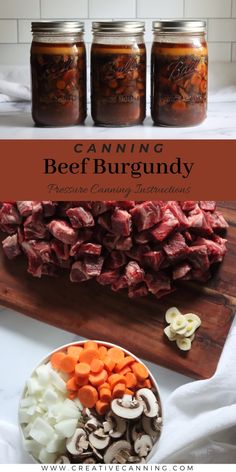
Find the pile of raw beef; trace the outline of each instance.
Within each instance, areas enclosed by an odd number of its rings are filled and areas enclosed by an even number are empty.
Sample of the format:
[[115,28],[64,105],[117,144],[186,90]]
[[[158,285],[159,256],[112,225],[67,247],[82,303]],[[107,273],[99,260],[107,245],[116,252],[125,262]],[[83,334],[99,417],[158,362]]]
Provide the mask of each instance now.
[[72,282],[84,282],[94,278],[102,285],[110,285],[113,290],[127,289],[129,297],[145,296],[150,293],[159,298],[173,290],[177,280],[196,280],[202,282],[207,281],[211,274],[211,266],[222,261],[226,251],[226,240],[221,236],[228,226],[222,214],[216,210],[215,201],[106,201],[88,202],[19,201],[15,202],[1,202],[0,207],[0,230],[8,235],[2,242],[4,252],[10,260],[23,253],[28,261],[28,272],[37,277],[44,275],[57,275],[66,270]]

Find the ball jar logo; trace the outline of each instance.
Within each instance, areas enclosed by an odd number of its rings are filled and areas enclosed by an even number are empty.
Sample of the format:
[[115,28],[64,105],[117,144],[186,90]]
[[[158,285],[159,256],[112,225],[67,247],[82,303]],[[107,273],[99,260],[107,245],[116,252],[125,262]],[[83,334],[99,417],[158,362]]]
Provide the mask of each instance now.
[[172,62],[171,63],[168,67],[169,76],[168,77],[169,80],[179,81],[180,80],[186,76],[192,75],[196,70],[200,62],[200,58],[194,58],[194,57],[186,59],[186,57],[182,57],[177,60]]

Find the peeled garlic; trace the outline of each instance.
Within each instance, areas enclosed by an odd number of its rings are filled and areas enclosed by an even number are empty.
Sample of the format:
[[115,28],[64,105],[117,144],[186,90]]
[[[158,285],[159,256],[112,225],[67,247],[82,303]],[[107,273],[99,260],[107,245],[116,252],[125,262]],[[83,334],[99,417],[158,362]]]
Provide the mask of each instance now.
[[178,337],[176,341],[176,343],[180,350],[185,351],[187,351],[191,349],[191,340],[188,338],[184,338]]
[[180,312],[176,307],[171,307],[173,308],[168,309],[166,313],[165,318],[168,324],[164,330],[164,332],[170,341],[176,341],[177,346],[183,351],[187,351],[191,349],[191,344],[195,336],[196,329],[200,326],[201,322],[199,316],[192,313],[189,313],[183,316]]
[[174,319],[178,316],[181,315],[180,311],[175,307],[173,307],[171,308],[166,311],[165,318],[167,323],[171,324]]

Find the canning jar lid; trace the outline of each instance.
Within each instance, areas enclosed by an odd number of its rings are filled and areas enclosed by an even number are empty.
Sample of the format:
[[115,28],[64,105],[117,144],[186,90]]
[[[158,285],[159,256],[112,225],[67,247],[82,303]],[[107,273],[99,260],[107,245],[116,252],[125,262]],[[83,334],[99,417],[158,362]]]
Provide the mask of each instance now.
[[41,21],[37,22],[32,22],[31,25],[31,31],[34,33],[53,33],[57,34],[74,33],[83,33],[84,31],[84,23],[80,21]]
[[155,32],[174,33],[202,33],[206,32],[206,21],[194,20],[163,20],[159,21],[153,21],[153,25],[152,23],[154,33]]
[[97,22],[97,21],[92,23],[92,31],[95,33],[127,33],[134,34],[143,33],[145,30],[145,23],[141,21],[107,21]]

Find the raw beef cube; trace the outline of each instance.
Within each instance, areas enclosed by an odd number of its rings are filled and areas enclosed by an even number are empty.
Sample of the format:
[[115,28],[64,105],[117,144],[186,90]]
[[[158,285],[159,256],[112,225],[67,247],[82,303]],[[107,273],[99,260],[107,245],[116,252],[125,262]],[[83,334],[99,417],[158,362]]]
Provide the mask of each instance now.
[[128,251],[132,248],[133,244],[131,237],[121,238],[123,237],[119,238],[115,246],[117,250],[124,251]]
[[124,288],[127,288],[128,284],[127,285],[127,280],[125,276],[126,275],[122,275],[118,280],[113,283],[111,287],[113,291],[118,291]]
[[47,239],[49,234],[48,230],[44,222],[41,218],[35,218],[35,220],[33,220],[33,215],[29,215],[31,216],[28,216],[24,223],[24,236],[26,240],[37,239]]
[[127,237],[130,235],[131,229],[131,216],[126,210],[122,210],[117,208],[118,209],[115,209],[111,217],[112,231],[116,234],[123,237]]
[[210,266],[210,262],[209,261],[207,248],[204,244],[200,246],[193,246],[189,247],[188,259],[192,265],[193,269],[198,270],[198,269],[202,271],[203,272],[208,270]]
[[186,229],[189,227],[189,223],[188,219],[181,208],[178,202],[176,201],[168,201],[168,207],[177,219],[179,221],[179,225],[181,228],[182,229]]
[[176,280],[185,278],[187,274],[189,274],[191,270],[191,266],[186,262],[183,263],[179,265],[174,268],[172,274],[173,280]]
[[128,297],[131,298],[136,298],[146,296],[148,295],[148,291],[147,286],[143,283],[135,286],[130,286],[128,292]]
[[57,239],[65,243],[66,244],[73,244],[76,242],[78,233],[75,229],[71,228],[71,226],[66,222],[62,220],[52,220],[47,226],[52,235]]
[[99,215],[98,221],[99,225],[103,228],[108,231],[111,231],[112,226],[111,221],[111,213],[109,212],[105,212],[107,213],[103,213],[100,217]]
[[11,225],[9,226],[19,225],[21,222],[21,216],[18,211],[16,207],[12,204],[3,202],[1,207],[0,210],[0,221],[1,225]]
[[171,281],[169,277],[161,273],[154,274],[149,274],[145,277],[145,281],[148,289],[152,294],[157,295],[159,291],[160,292],[167,291],[167,292],[171,291]]
[[179,226],[179,222],[177,219],[169,209],[166,209],[161,223],[155,228],[151,230],[151,233],[154,239],[161,242],[168,237],[170,233],[171,233]]
[[216,202],[214,201],[200,201],[199,205],[201,209],[205,211],[209,211],[214,212],[216,208]]
[[66,212],[66,213],[70,220],[72,227],[76,229],[84,227],[89,227],[94,226],[94,219],[92,213],[86,210],[82,207],[78,207],[74,208],[69,208]]
[[127,282],[128,286],[131,286],[136,285],[143,281],[144,279],[145,274],[143,269],[141,269],[141,268],[137,262],[133,261],[132,261],[128,263],[125,269],[125,275]]
[[78,255],[83,255],[87,254],[96,256],[100,256],[101,254],[102,247],[100,244],[90,243],[82,243],[79,248]]
[[113,270],[119,268],[123,266],[127,263],[127,258],[124,252],[123,252],[115,250],[111,252],[106,260],[106,269]]
[[146,244],[152,239],[151,235],[149,231],[146,230],[135,234],[134,235],[134,239],[135,243],[140,244]]
[[197,206],[195,210],[194,210],[189,213],[188,222],[189,220],[190,229],[199,234],[204,235],[211,235],[213,231],[208,221],[208,217],[206,217],[203,211]]
[[42,259],[38,253],[36,252],[34,247],[35,245],[35,241],[23,241],[21,245],[23,251],[26,255],[28,260],[28,272],[35,276],[40,278],[42,274]]
[[26,217],[30,215],[32,212],[33,205],[34,201],[18,201],[16,202],[18,210],[22,217]]
[[182,257],[185,257],[188,253],[189,248],[188,247],[186,243],[184,238],[181,233],[176,233],[170,238],[166,244],[164,244],[163,249],[170,260],[173,261]]
[[2,241],[2,244],[5,255],[9,258],[7,259],[12,259],[21,254],[21,250],[18,241],[17,234],[13,234],[15,235],[9,236]]
[[43,213],[46,218],[49,217],[53,216],[55,214],[57,206],[57,203],[52,201],[42,201],[43,209]]
[[95,216],[97,216],[106,212],[110,210],[115,206],[116,202],[114,201],[95,201],[97,202],[92,202],[92,214]]
[[69,258],[69,245],[62,242],[56,239],[54,239],[49,243],[51,244],[51,248],[54,252],[58,260],[68,260]]
[[151,250],[149,245],[136,245],[132,247],[130,251],[127,252],[128,257],[132,259],[136,260],[139,262],[141,262],[144,254],[150,251]]
[[101,273],[104,260],[104,258],[102,257],[98,257],[90,255],[86,255],[83,262],[84,262],[84,266],[87,274],[90,278],[99,276]]
[[194,210],[194,209],[196,206],[197,202],[195,201],[180,201],[180,205],[182,209],[184,212],[188,212]]
[[143,254],[141,261],[143,265],[148,267],[155,271],[158,271],[161,265],[165,258],[163,251],[156,251],[152,250]]
[[111,285],[117,281],[120,277],[120,271],[118,270],[108,270],[103,272],[95,279],[102,285]]
[[87,270],[83,262],[81,261],[75,261],[71,268],[70,277],[71,282],[82,282],[86,281],[90,279],[90,277],[87,272]]
[[229,225],[228,224],[221,213],[216,211],[217,212],[211,213],[207,213],[207,217],[208,221],[211,226],[212,229],[217,232],[218,231],[223,231],[227,229]]
[[116,248],[116,245],[119,240],[119,236],[117,235],[107,233],[103,236],[102,240],[102,244],[110,251]]
[[138,230],[139,231],[140,231],[151,228],[152,227],[161,221],[162,217],[162,206],[157,202],[150,201],[146,201],[136,206],[130,211],[134,222],[134,224]]
[[[194,243],[194,245],[205,245],[207,248],[208,255],[211,263],[221,262],[222,261],[224,256],[225,256],[226,250],[225,242],[222,244],[218,242],[209,239],[203,238],[198,238]],[[226,241],[221,238],[219,238],[223,241]]]
[[117,201],[116,204],[119,208],[127,210],[129,210],[135,206],[135,201]]

